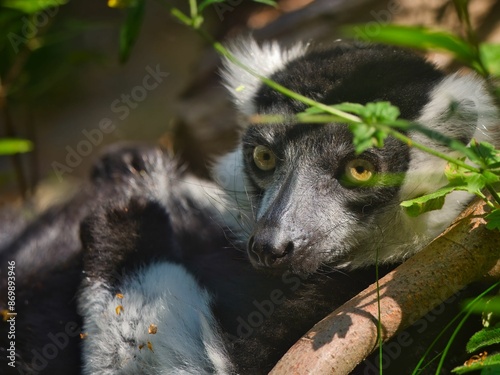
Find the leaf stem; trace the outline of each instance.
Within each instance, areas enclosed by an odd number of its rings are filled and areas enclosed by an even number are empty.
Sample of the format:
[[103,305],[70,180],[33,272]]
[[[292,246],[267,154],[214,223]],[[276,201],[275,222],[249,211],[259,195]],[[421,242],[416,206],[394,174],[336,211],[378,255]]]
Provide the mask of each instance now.
[[340,119],[349,123],[363,123],[360,117],[341,111],[324,104],[320,103],[300,94],[297,93],[266,77],[261,75],[254,70],[248,67],[242,63],[224,47],[221,43],[214,40],[205,32],[202,30],[197,30],[204,39],[211,43],[216,51],[233,63],[261,81],[268,86],[289,97],[312,107],[320,109],[325,112],[338,117]]
[[414,141],[410,138],[406,136],[398,131],[391,128],[385,125],[381,125],[386,132],[390,135],[399,140],[407,144],[408,146],[413,147],[437,157],[445,160],[449,162],[476,173],[480,173],[481,170],[462,161],[458,159],[452,157],[448,155],[435,150],[420,143]]
[[171,15],[178,19],[181,22],[187,26],[191,26],[193,25],[193,21],[187,16],[177,8],[173,7],[175,8],[171,8],[170,11]]
[[[259,74],[252,69],[244,65],[237,59],[220,43],[212,39],[207,33],[202,30],[197,30],[218,52],[243,69],[257,78],[270,87],[293,99],[295,99],[309,106],[323,110],[325,112],[335,116],[342,120],[352,124],[362,124],[363,122],[361,118],[357,116],[341,111],[324,104],[315,101],[309,98],[294,92],[283,86]],[[374,125],[381,126],[389,134],[405,143],[411,147],[414,147],[435,156],[474,172],[480,173],[480,170],[457,159],[435,150],[412,140],[408,137],[388,126],[382,125]]]
[[197,2],[196,0],[189,0],[190,14],[191,19],[194,24],[194,20],[198,17],[198,13]]
[[497,282],[491,286],[486,290],[474,299],[467,305],[465,309],[466,313],[455,329],[443,351],[440,361],[436,370],[436,375],[441,374],[441,370],[445,359],[448,352],[456,336],[470,315],[473,311],[472,308],[481,298],[494,289],[500,285],[500,282]]
[[[412,373],[412,375],[417,375],[421,369],[422,364],[424,363],[425,359],[440,339],[445,333],[464,313],[463,309],[457,314],[455,316],[441,331],[435,338],[421,358]],[[500,284],[500,282],[497,282],[471,301],[467,305],[464,310],[468,310],[478,302],[481,298],[492,290]],[[444,351],[442,355],[445,355]]]
[[[200,28],[202,20],[198,12],[196,0],[189,0],[191,19],[177,8],[170,6],[170,11],[173,16],[183,23],[191,27],[217,51],[221,55],[237,66],[258,79],[269,87],[277,91],[290,98],[334,116],[336,121],[343,122],[350,124],[364,124],[363,119],[358,116],[342,111],[325,104],[320,103],[305,96],[295,92],[268,78],[260,74],[240,61],[228,50],[219,42],[215,40],[207,32]],[[406,144],[429,154],[447,161],[472,172],[477,173],[481,173],[480,169],[468,164],[463,161],[433,149],[420,143],[414,141],[395,128],[399,128],[418,131],[431,138],[436,140],[437,136],[432,131],[428,130],[417,124],[405,123],[395,123],[393,124],[369,124],[374,126]],[[441,135],[437,140],[455,150],[463,152],[468,157],[469,151],[464,145],[458,144],[452,140]],[[491,186],[486,186],[499,205],[500,203],[500,197]],[[307,116],[299,116],[294,117],[304,122],[308,120]],[[485,197],[482,198],[491,206],[493,204]]]
[[[486,184],[486,187],[489,192],[494,199],[498,206],[499,204],[500,206],[500,197],[498,193],[496,191],[491,184]],[[495,206],[489,202],[493,209]]]

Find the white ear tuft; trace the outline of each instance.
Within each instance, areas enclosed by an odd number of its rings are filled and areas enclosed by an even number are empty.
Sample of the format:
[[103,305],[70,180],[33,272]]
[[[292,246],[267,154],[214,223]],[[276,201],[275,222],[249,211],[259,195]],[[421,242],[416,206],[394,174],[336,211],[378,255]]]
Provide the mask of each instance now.
[[[450,137],[467,142],[474,138],[478,141],[486,141],[498,146],[500,145],[499,121],[498,110],[482,79],[474,75],[460,75],[456,73],[446,77],[433,88],[429,95],[429,101],[422,110],[420,116],[416,121],[429,128]],[[405,182],[401,189],[402,198],[407,199],[432,192],[447,183],[444,173],[446,162],[417,149],[411,148],[411,159]],[[415,141],[421,143],[447,154],[457,154],[445,146],[429,139],[424,134],[414,133],[410,137]],[[434,170],[434,174],[428,174]]]
[[[468,142],[472,137],[478,141],[486,141],[498,147],[500,143],[499,120],[498,110],[482,79],[474,75],[460,75],[456,73],[446,77],[430,92],[429,101],[424,107],[417,121],[425,126],[448,136]],[[430,155],[415,148],[410,148],[410,162],[404,183],[401,187],[400,194],[402,200],[410,199],[424,194],[428,194],[449,183],[444,174],[446,161]],[[456,191],[448,196],[442,209],[429,212],[416,218],[408,219],[413,227],[422,227],[432,237],[436,236],[446,228],[472,198],[468,193]],[[431,140],[418,132],[410,135],[414,141],[425,144],[447,154],[455,154],[446,147]]]
[[[455,73],[443,79],[430,93],[430,100],[423,109],[420,117],[417,121],[426,126],[453,138],[470,140],[472,137],[479,141],[486,141],[500,146],[500,134],[498,130],[500,121],[498,110],[482,79],[474,75],[462,75]],[[423,138],[417,140],[427,142]]]
[[[261,46],[252,38],[240,38],[228,44],[228,49],[235,58],[244,65],[250,68],[262,76],[269,77],[275,72],[281,69],[289,62],[305,54],[307,50],[307,45],[300,43],[288,49],[282,49],[276,41],[270,42],[266,42]],[[224,84],[231,94],[236,105],[243,114],[250,115],[254,114],[256,110],[253,99],[257,91],[262,84],[259,79],[225,58],[222,73]]]

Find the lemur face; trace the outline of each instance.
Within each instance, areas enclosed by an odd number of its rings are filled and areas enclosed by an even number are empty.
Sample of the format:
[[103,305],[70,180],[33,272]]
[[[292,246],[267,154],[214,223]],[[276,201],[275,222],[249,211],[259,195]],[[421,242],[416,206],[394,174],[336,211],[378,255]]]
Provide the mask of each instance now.
[[252,126],[246,131],[242,141],[245,171],[248,180],[253,187],[253,201],[256,208],[254,229],[248,241],[248,254],[251,261],[256,267],[276,268],[289,268],[302,273],[313,272],[323,264],[331,264],[343,259],[356,247],[367,242],[377,228],[381,214],[398,207],[398,195],[401,178],[408,168],[409,148],[392,138],[383,149],[371,149],[356,156],[352,142],[352,134],[344,124],[298,124],[293,125],[264,125]]
[[[388,137],[383,149],[372,148],[360,155],[355,154],[350,131],[342,124],[312,124],[287,123],[285,119],[306,109],[305,105],[289,98],[264,85],[257,79],[234,65],[226,64],[225,81],[239,111],[249,119],[254,115],[282,115],[283,122],[278,124],[254,124],[247,120],[238,149],[231,154],[234,160],[226,170],[234,168],[234,175],[225,180],[237,182],[224,186],[231,195],[238,195],[238,203],[251,222],[245,233],[248,256],[254,267],[277,270],[288,269],[298,273],[312,273],[323,265],[354,268],[374,264],[377,256],[380,262],[399,261],[419,250],[449,225],[471,197],[455,192],[447,199],[443,209],[414,218],[408,217],[400,206],[400,201],[432,192],[447,183],[444,174],[445,162]],[[308,51],[302,46],[283,51],[275,43],[259,46],[252,41],[233,46],[233,52],[239,60],[266,76],[293,91],[328,105],[345,102],[362,103],[388,101],[399,108],[402,118],[415,121],[466,143],[474,138],[498,144],[498,135],[494,131],[498,124],[495,106],[480,80],[472,76],[446,75],[421,57],[407,51],[387,46],[346,43],[340,43],[325,49]],[[445,152],[452,152],[419,134],[409,133],[412,139]]]

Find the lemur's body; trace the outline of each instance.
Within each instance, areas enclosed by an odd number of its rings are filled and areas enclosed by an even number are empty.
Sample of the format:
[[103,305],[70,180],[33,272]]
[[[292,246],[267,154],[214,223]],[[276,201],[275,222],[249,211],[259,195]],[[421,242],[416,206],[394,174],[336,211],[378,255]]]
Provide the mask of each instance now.
[[[111,151],[95,166],[92,184],[61,211],[46,214],[53,222],[35,223],[0,253],[2,262],[16,259],[20,285],[17,306],[22,324],[31,327],[33,334],[22,334],[18,342],[19,366],[37,366],[32,349],[43,349],[49,333],[64,332],[64,322],[74,321],[85,335],[80,358],[77,337],[69,338],[60,358],[46,360],[44,370],[68,371],[82,364],[84,374],[147,374],[258,373],[267,371],[289,346],[320,318],[371,282],[374,276],[362,267],[374,265],[376,247],[382,263],[397,262],[417,251],[449,224],[470,198],[455,192],[446,202],[444,209],[415,218],[407,217],[398,202],[428,192],[445,184],[442,171],[445,163],[388,138],[385,147],[355,155],[351,135],[345,125],[284,124],[246,125],[238,149],[219,160],[214,169],[215,183],[199,180],[179,171],[175,162],[156,150],[126,147]],[[260,48],[252,41],[233,50],[243,62],[294,91],[324,103],[389,101],[400,108],[403,116],[468,143],[472,137],[498,144],[495,106],[478,78],[447,76],[411,53],[388,47],[340,44],[327,49],[309,52],[301,46],[284,53],[275,44]],[[304,105],[281,96],[238,68],[229,66],[225,81],[242,113],[292,114],[304,109]],[[401,185],[356,185],[357,174],[407,174]],[[35,270],[40,289],[26,287],[21,283],[33,284],[26,274]],[[62,290],[47,296],[47,289],[64,281]],[[81,226],[82,254],[77,239],[77,226],[91,212]],[[78,316],[73,298],[82,275],[77,301]],[[53,235],[48,236],[39,225],[46,225]],[[411,137],[430,144],[418,134]]]

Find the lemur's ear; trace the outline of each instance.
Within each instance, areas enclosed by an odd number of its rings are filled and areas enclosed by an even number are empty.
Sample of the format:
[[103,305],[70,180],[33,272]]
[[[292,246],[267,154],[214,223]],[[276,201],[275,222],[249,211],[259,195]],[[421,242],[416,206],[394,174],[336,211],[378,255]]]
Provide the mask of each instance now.
[[[422,110],[417,122],[429,128],[467,144],[474,138],[478,141],[485,141],[493,144],[498,147],[500,143],[500,133],[498,129],[500,121],[498,110],[483,80],[475,75],[461,75],[456,73],[446,77],[433,88],[429,94],[429,100]],[[415,148],[410,149],[411,157],[405,182],[401,188],[401,199],[409,199],[432,192],[448,183],[444,175],[446,161],[430,155]],[[446,146],[431,140],[421,133],[415,133],[410,136],[415,141],[447,154],[453,153]],[[437,217],[446,211],[446,207],[440,211],[433,211],[432,215]],[[446,203],[458,200],[456,191],[453,198],[448,198]],[[467,202],[467,197],[462,197],[463,202]],[[424,217],[429,221],[429,214]]]
[[[498,110],[482,79],[474,75],[462,75],[455,73],[443,79],[429,94],[429,101],[423,108],[420,117],[416,120],[421,124],[433,129],[450,137],[458,139],[467,144],[473,137],[479,141],[486,141],[498,145],[500,140],[500,134],[498,130],[499,118]],[[430,142],[417,134],[413,139],[426,143]]]
[[[305,54],[307,50],[307,45],[300,43],[288,49],[284,49],[276,42],[266,42],[260,46],[253,38],[240,38],[230,43],[227,47],[233,56],[242,64],[250,68],[256,73],[262,76],[269,77],[275,72],[283,68],[288,62],[297,58]],[[255,114],[256,110],[253,99],[257,91],[262,84],[259,79],[227,59],[224,59],[224,68],[222,72],[222,76],[224,84],[231,94],[234,102],[237,106],[240,112],[247,115]]]

